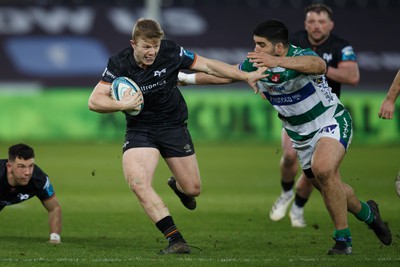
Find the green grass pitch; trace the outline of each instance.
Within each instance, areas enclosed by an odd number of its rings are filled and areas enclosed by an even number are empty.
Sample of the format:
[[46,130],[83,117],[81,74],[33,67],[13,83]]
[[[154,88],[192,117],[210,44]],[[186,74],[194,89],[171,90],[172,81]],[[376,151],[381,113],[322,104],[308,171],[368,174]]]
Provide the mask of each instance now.
[[[399,170],[400,147],[396,145],[384,147],[352,145],[342,165],[341,171],[343,180],[352,185],[362,200],[374,199],[379,203],[382,217],[390,225],[393,235],[392,246],[384,247],[365,225],[349,214],[349,223],[353,236],[353,256],[327,256],[326,252],[333,244],[332,235],[333,227],[318,191],[314,191],[304,211],[308,225],[305,229],[292,229],[288,217],[279,222],[271,222],[268,217],[269,209],[280,192],[278,163],[281,153],[279,144],[197,144],[197,155],[200,166],[203,190],[196,211],[186,210],[166,184],[170,174],[162,158],[154,178],[154,186],[166,203],[177,225],[189,243],[200,248],[189,255],[157,255],[158,251],[167,245],[166,240],[146,216],[124,180],[121,165],[121,145],[104,143],[78,144],[32,144],[36,153],[36,161],[49,175],[63,208],[63,221],[62,244],[55,246],[47,243],[48,234],[47,213],[36,198],[17,205],[5,208],[0,214],[0,266],[7,266],[316,266],[400,266],[400,199],[394,191],[394,180]],[[5,159],[8,145],[3,143],[0,147],[0,156]]]

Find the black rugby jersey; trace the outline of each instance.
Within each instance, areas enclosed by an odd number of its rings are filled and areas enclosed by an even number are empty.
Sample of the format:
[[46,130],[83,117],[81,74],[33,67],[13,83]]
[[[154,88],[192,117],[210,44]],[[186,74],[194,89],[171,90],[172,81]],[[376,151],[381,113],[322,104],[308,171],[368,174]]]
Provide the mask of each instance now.
[[41,200],[45,200],[51,197],[55,194],[53,187],[46,173],[43,172],[39,167],[35,165],[34,168],[31,180],[29,182],[26,186],[11,187],[7,180],[7,171],[6,164],[8,160],[2,159],[0,162],[0,209],[6,206],[19,203],[35,196],[36,196]]
[[[344,61],[356,61],[356,56],[354,51],[352,47],[348,41],[343,39],[336,35],[331,34],[326,41],[322,44],[318,46],[312,46],[307,37],[307,32],[304,30],[294,33],[292,33],[290,37],[290,42],[294,45],[303,48],[310,48],[314,50],[319,56],[323,58],[327,65],[332,67],[337,68],[339,62]],[[336,82],[327,78],[329,86],[331,87],[333,92],[340,98],[341,83]]]
[[185,50],[174,42],[169,40],[162,40],[158,54],[153,64],[146,69],[139,67],[135,61],[132,47],[125,48],[116,54],[110,57],[107,67],[102,76],[102,81],[111,83],[116,78],[122,76],[131,78],[140,88],[144,97],[144,106],[140,114],[136,116],[131,116],[125,113],[127,124],[127,132],[131,128],[138,126],[164,126],[168,125],[175,126],[184,124],[188,117],[188,113],[187,106],[183,97],[177,86],[177,77],[180,69],[189,69],[194,62],[196,55],[193,53]]

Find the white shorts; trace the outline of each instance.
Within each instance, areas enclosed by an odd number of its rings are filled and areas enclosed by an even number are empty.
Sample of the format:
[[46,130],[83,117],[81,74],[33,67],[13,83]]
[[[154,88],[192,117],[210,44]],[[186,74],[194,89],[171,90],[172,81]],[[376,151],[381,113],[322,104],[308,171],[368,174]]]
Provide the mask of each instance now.
[[353,133],[352,120],[349,111],[345,110],[338,115],[325,123],[320,129],[312,138],[305,141],[296,141],[292,140],[293,147],[297,152],[300,164],[303,170],[311,169],[311,161],[315,148],[316,144],[320,138],[325,137],[333,138],[339,142],[343,145],[346,152],[351,142]]

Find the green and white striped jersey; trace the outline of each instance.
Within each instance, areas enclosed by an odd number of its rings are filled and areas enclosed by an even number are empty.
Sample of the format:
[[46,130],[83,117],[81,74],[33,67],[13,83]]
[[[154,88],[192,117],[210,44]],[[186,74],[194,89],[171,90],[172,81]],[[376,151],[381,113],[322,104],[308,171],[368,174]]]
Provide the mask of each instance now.
[[[311,138],[323,127],[325,122],[336,116],[341,114],[344,109],[344,107],[328,85],[325,75],[313,75],[301,73],[297,71],[283,68],[278,66],[278,67],[268,69],[266,72],[269,76],[259,81],[258,84],[262,97],[268,100],[278,112],[283,125],[290,137],[296,141],[304,141]],[[293,57],[310,55],[319,56],[309,48],[305,49],[290,45],[286,57]],[[247,59],[239,65],[239,69],[248,72],[258,69]]]

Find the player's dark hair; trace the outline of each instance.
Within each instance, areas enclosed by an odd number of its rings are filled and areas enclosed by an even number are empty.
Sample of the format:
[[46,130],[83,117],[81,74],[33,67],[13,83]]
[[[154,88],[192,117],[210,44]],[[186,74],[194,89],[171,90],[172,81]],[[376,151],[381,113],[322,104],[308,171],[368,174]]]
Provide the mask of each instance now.
[[320,3],[315,3],[308,6],[304,9],[304,13],[306,17],[307,15],[307,13],[310,12],[314,12],[318,14],[322,12],[326,12],[328,15],[329,19],[333,20],[332,19],[333,12],[332,9],[330,7],[324,4]]
[[23,158],[21,159],[27,160],[33,158],[34,158],[34,149],[29,146],[25,144],[20,143],[9,147],[8,156],[8,160],[10,161],[14,161],[18,158]]
[[265,38],[274,45],[278,43],[283,43],[284,46],[287,47],[289,43],[289,32],[287,27],[285,24],[278,20],[269,20],[259,24],[253,31],[253,34],[257,36]]
[[164,36],[164,32],[161,28],[161,27],[159,23],[155,21],[150,19],[140,18],[136,23],[134,27],[133,26],[132,36],[132,40],[136,41],[138,37],[145,39],[162,39]]

